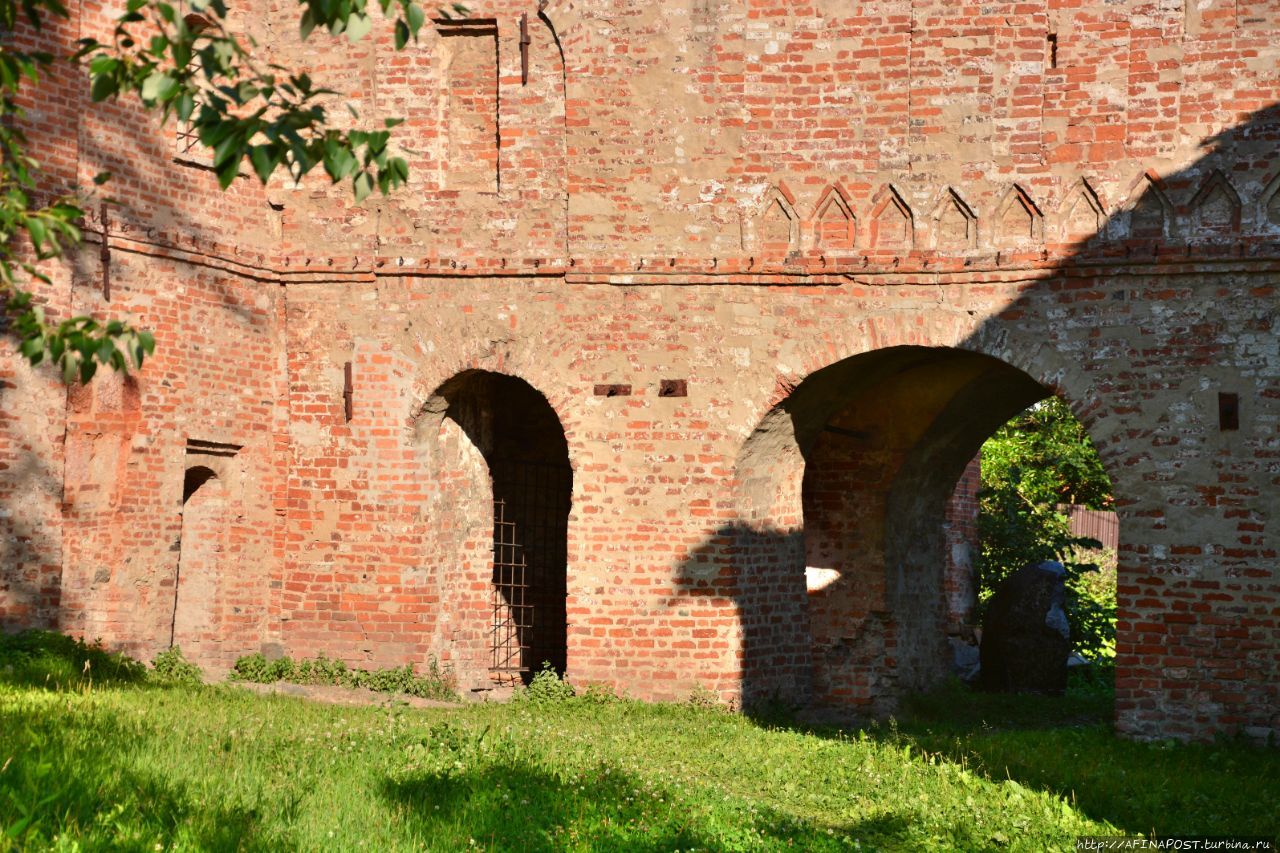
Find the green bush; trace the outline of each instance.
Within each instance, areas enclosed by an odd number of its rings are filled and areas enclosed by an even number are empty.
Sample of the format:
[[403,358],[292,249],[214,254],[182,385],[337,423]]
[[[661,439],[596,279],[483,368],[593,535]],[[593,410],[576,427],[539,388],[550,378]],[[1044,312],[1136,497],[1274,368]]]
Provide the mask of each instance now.
[[561,677],[549,662],[544,662],[542,670],[535,674],[529,685],[522,690],[516,692],[513,698],[519,701],[525,701],[537,704],[547,704],[563,702],[573,698],[576,692],[572,685]]
[[441,665],[435,657],[430,658],[425,672],[418,675],[410,664],[400,667],[372,671],[349,667],[342,661],[327,658],[322,654],[313,659],[306,659],[296,662],[286,657],[268,661],[260,652],[237,659],[229,676],[230,680],[266,684],[280,681],[309,685],[331,685],[372,690],[378,692],[401,693],[423,698],[450,701],[457,701],[455,680],[449,668]]
[[1115,658],[1115,555],[1101,550],[1098,541],[1072,536],[1068,518],[1056,510],[1059,504],[1078,504],[1104,510],[1112,505],[1111,483],[1086,432],[1063,401],[1054,396],[1026,410],[1001,427],[982,447],[982,488],[979,494],[979,549],[974,562],[979,601],[976,617],[982,620],[989,597],[1008,576],[1027,565],[1047,561],[1061,562],[1066,569],[1066,608],[1073,646],[1083,655],[1097,661]]
[[259,652],[237,659],[229,676],[231,680],[259,683],[273,683],[279,681],[293,681],[293,665],[291,659],[285,658],[269,660]]
[[154,676],[163,681],[196,684],[203,683],[203,672],[198,666],[186,660],[179,646],[175,645],[157,655],[152,664]]
[[1117,601],[1116,596],[1117,566],[1114,552],[1098,549],[1075,552],[1066,582],[1068,619],[1072,629],[1073,645],[1082,655],[1096,662],[1113,661],[1115,656]]

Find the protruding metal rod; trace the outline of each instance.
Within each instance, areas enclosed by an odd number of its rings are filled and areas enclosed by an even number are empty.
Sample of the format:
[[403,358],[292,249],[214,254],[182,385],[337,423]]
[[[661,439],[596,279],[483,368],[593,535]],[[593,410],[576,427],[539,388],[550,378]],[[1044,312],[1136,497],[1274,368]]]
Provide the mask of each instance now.
[[521,56],[522,85],[527,85],[529,73],[529,48],[531,41],[528,26],[528,18],[527,13],[521,15],[520,24],[520,37],[519,41]]
[[104,300],[109,302],[111,297],[110,288],[110,261],[109,238],[109,220],[108,205],[104,201],[100,208],[100,213],[102,228],[100,250],[100,257],[102,269],[102,291]]
[[350,422],[353,418],[353,399],[354,395],[352,362],[344,362],[344,381],[343,394],[345,421]]

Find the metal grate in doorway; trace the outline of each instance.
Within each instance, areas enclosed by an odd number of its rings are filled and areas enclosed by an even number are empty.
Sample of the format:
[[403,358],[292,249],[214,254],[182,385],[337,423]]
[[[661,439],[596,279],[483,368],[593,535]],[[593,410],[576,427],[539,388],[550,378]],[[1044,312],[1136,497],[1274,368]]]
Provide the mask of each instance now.
[[499,683],[527,682],[545,660],[562,672],[565,658],[565,576],[567,552],[567,520],[571,488],[571,471],[567,466],[525,461],[497,460],[490,462],[494,492],[493,572],[492,577],[491,674]]

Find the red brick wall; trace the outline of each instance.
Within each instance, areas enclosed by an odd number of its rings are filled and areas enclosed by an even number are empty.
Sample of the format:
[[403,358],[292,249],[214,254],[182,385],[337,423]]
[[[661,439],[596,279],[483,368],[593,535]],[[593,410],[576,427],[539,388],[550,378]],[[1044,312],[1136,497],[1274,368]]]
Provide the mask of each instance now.
[[[530,83],[519,79],[518,4],[480,3],[471,14],[496,20],[496,184],[451,188],[440,32],[395,55],[386,32],[359,44],[293,41],[295,4],[277,3],[252,22],[278,60],[306,65],[370,120],[405,115],[401,144],[414,169],[408,192],[351,206],[348,187],[242,182],[220,195],[207,172],[172,164],[172,134],[127,105],[90,106],[71,77],[33,119],[61,185],[112,168],[112,302],[101,299],[96,236],[47,293],[57,308],[130,315],[157,330],[158,356],[128,387],[109,379],[64,401],[57,383],[5,361],[0,490],[8,553],[0,597],[4,625],[57,624],[148,655],[169,642],[190,440],[229,446],[227,530],[216,597],[221,641],[199,652],[213,668],[258,647],[380,665],[444,658],[470,688],[487,686],[492,490],[482,447],[448,414],[447,383],[472,369],[522,378],[547,399],[563,430],[574,478],[566,564],[569,677],[612,682],[644,698],[676,698],[701,683],[728,698],[784,695],[883,706],[940,674],[948,610],[946,504],[967,462],[1011,408],[1050,391],[1064,395],[1090,431],[1116,487],[1120,520],[1118,725],[1131,736],[1203,736],[1222,729],[1262,736],[1280,727],[1280,589],[1274,573],[1275,437],[1280,411],[1274,306],[1280,262],[1276,32],[1219,4],[987,5],[898,0],[870,3],[652,5],[583,0],[531,19]],[[1218,392],[1241,395],[1240,430],[1218,429]],[[342,398],[344,363],[353,363],[354,417],[347,422]],[[85,3],[78,24],[101,29],[107,12]],[[660,396],[660,382],[686,379],[688,397]],[[631,394],[597,395],[596,385],[630,385]],[[66,47],[78,25],[47,36]]]
[[946,544],[946,572],[944,580],[949,630],[963,632],[966,626],[973,626],[972,612],[977,598],[976,582],[973,573],[973,562],[978,546],[978,516],[979,512],[978,493],[981,487],[981,456],[976,454],[960,476],[946,510],[945,526]]

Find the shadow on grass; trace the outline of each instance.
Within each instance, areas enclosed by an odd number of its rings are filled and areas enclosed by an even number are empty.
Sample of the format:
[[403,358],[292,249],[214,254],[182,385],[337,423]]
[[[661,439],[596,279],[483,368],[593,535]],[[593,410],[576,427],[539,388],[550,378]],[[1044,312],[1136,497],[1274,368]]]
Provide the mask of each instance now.
[[[855,841],[871,848],[909,849],[916,843],[911,822],[892,811],[850,824],[830,824],[795,818],[779,812],[731,800],[710,787],[696,791],[650,784],[604,764],[576,775],[546,768],[528,760],[508,757],[477,768],[455,768],[421,772],[383,782],[382,793],[421,842],[437,848],[465,847],[473,840],[485,848],[530,851],[574,849],[642,851],[685,849],[772,849],[821,850],[850,849]],[[966,827],[954,827],[953,840],[958,847],[972,849],[982,846]]]
[[58,837],[77,840],[80,849],[151,850],[179,847],[208,850],[287,850],[288,841],[265,831],[257,810],[210,803],[183,785],[143,771],[136,766],[137,745],[162,736],[145,722],[122,720],[117,712],[94,706],[50,710],[48,696],[28,691],[7,692],[0,689],[0,836],[0,849],[48,849]]
[[147,683],[147,669],[145,665],[122,654],[109,652],[99,646],[53,632],[38,630],[30,630],[15,634],[0,634],[0,683],[12,686],[59,691],[84,689],[91,686],[143,685]]
[[[1113,699],[1104,682],[1074,685],[1065,697],[985,693],[954,683],[931,693],[908,698],[895,718],[853,726],[877,741],[903,747],[971,768],[996,781],[1010,779],[1025,786],[1063,796],[1089,818],[1110,822],[1127,833],[1151,835],[1254,835],[1278,837],[1280,821],[1274,810],[1259,804],[1280,802],[1280,750],[1240,740],[1221,740],[1212,744],[1131,741],[1116,736],[1113,730]],[[844,737],[850,728],[790,721],[776,710],[754,718],[762,726],[806,732],[821,737]]]
[[46,631],[29,631],[0,637],[0,849],[44,849],[60,836],[77,840],[84,849],[155,850],[178,844],[203,849],[288,849],[279,837],[264,837],[256,811],[205,803],[182,785],[136,769],[138,745],[162,736],[142,720],[130,721],[118,712],[90,701],[53,709],[49,702],[62,702],[47,694],[74,692],[89,695],[103,688],[134,690],[162,689],[141,663],[72,638]]

